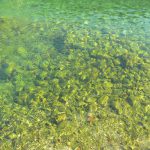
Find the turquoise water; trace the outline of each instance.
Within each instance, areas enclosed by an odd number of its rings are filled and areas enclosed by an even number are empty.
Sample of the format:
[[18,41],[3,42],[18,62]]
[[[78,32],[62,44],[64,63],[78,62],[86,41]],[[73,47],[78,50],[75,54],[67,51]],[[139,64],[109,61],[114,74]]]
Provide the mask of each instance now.
[[148,0],[144,0],[143,2],[139,1],[119,1],[115,0],[111,1],[110,0],[106,1],[98,0],[100,1],[79,1],[75,2],[71,1],[62,1],[64,2],[56,1],[43,1],[45,2],[39,0],[35,2],[36,1],[22,1],[24,0],[19,1],[13,0],[14,1],[4,0],[6,1],[1,0],[0,12],[1,16],[16,17],[24,19],[28,19],[33,21],[36,20],[41,21],[39,20],[50,22],[54,22],[58,23],[65,22],[77,26],[85,28],[87,27],[99,29],[104,28],[109,32],[117,32],[128,35],[133,36],[140,36],[141,34],[147,36],[149,35],[149,13],[150,13],[149,9],[150,5]]
[[150,87],[150,0],[125,0],[95,0],[91,1],[87,0],[80,0],[75,1],[71,0],[36,0],[0,0],[0,149],[8,150],[37,149],[41,150],[56,149],[83,150],[124,150],[135,149],[148,150],[150,143],[149,137]]

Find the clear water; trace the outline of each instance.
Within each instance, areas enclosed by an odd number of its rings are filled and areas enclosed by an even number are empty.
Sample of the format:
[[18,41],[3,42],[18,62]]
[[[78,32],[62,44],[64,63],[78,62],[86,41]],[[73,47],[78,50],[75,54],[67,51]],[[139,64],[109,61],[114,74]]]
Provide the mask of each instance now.
[[74,149],[79,150],[96,149],[149,149],[149,138],[150,86],[150,0],[139,0],[95,0],[91,1],[87,0],[79,0],[75,1],[71,0],[0,0],[0,101],[1,105],[0,120],[0,149]]

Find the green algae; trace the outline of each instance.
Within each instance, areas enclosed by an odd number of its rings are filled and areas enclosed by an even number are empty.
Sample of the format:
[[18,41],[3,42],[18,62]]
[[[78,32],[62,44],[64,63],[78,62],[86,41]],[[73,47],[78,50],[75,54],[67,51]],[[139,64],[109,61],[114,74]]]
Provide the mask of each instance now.
[[147,45],[138,41],[132,41],[125,37],[120,37],[116,34],[109,33],[104,36],[102,31],[97,31],[90,29],[84,29],[73,30],[69,25],[63,24],[51,23],[46,25],[40,22],[30,23],[21,23],[17,20],[2,19],[0,25],[2,44],[0,54],[0,101],[1,105],[0,122],[0,139],[1,149],[31,149],[36,148],[41,149],[51,147],[54,149],[66,149],[63,147],[74,149],[149,149],[149,108],[150,70],[150,54],[147,50]]

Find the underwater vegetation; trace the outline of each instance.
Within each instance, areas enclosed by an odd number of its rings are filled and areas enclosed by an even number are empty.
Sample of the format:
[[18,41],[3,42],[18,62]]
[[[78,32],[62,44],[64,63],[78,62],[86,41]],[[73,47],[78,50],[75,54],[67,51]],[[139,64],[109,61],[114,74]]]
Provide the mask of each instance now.
[[67,24],[57,24],[53,22],[46,24],[39,22],[25,22],[13,19],[0,18],[0,76],[0,149],[5,150],[30,150],[34,149],[45,150],[52,149],[85,150],[110,150],[114,149],[127,150],[141,149],[146,150],[150,149],[150,139],[149,135],[150,131],[150,50],[150,45],[118,34],[101,31],[87,28],[83,29],[78,29],[74,26]]

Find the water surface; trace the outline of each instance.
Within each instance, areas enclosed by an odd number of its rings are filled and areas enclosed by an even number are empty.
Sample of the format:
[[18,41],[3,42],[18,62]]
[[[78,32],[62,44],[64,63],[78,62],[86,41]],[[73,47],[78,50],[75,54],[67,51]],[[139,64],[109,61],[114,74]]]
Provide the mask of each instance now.
[[1,149],[58,149],[91,149],[95,150],[100,149],[149,149],[149,124],[150,74],[150,0],[125,0],[95,0],[91,1],[87,0],[80,0],[75,1],[71,0],[35,0],[0,0],[0,101],[1,105],[0,120],[0,139]]

